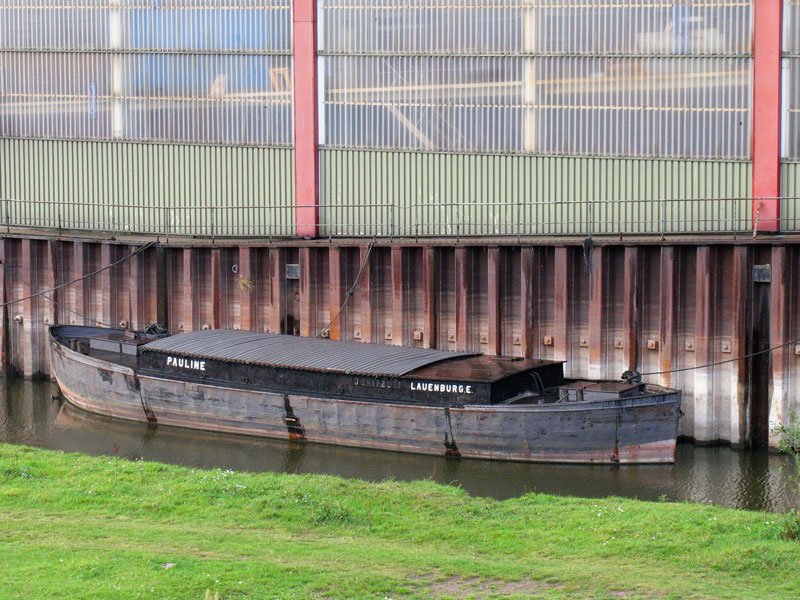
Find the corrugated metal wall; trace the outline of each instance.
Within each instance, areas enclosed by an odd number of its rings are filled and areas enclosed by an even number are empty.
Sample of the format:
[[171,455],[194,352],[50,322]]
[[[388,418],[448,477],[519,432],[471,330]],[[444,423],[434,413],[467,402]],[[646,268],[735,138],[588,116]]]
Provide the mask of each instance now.
[[0,139],[0,197],[3,224],[15,226],[97,230],[109,232],[204,236],[290,236],[294,234],[294,208],[293,149],[228,147],[141,143]]
[[782,198],[780,207],[781,223],[780,227],[782,231],[800,231],[800,162],[784,162],[781,166],[781,194]]
[[745,161],[706,161],[468,155],[395,152],[324,150],[321,154],[322,231],[326,235],[408,235],[413,236],[594,234],[606,233],[664,233],[718,231],[750,231],[751,164]]
[[782,142],[781,189],[781,229],[785,231],[800,231],[800,0],[784,0],[783,70]]
[[222,144],[290,146],[292,142],[291,78],[292,56],[291,0],[172,0],[168,2],[87,0],[77,3],[36,0],[0,2],[0,137],[150,140]]
[[740,159],[749,157],[752,47],[752,0],[610,2],[597,0],[534,2],[526,0],[433,0],[420,4],[375,0],[321,1],[323,143],[326,147],[551,154]]
[[320,1],[322,185],[321,192],[323,231],[330,235],[520,235],[745,231],[751,228],[750,110],[752,91],[752,0],[615,2],[560,0],[544,3],[521,0],[438,0],[411,4],[384,0]]

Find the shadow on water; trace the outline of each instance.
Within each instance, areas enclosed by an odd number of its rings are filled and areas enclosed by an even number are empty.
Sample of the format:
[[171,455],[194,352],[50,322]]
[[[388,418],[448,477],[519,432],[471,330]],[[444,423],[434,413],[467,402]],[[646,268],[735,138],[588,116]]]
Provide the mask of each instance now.
[[663,499],[709,503],[756,510],[781,511],[800,506],[795,460],[762,450],[738,451],[725,447],[696,447],[690,444],[679,444],[676,465],[603,466],[599,465],[557,465],[457,459],[272,440],[167,427],[150,428],[146,425],[92,415],[59,400],[57,387],[51,383],[9,379],[0,383],[0,441],[95,455],[112,455],[116,446],[123,457],[205,468],[219,468],[257,472],[322,473],[374,481],[427,479],[460,486],[471,494],[504,499],[533,491],[585,497],[623,496],[649,500]]

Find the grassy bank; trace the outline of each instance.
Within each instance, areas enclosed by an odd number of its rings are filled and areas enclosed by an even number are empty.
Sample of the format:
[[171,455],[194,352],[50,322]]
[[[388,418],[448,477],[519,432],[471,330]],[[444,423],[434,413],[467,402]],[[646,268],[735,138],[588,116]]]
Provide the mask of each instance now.
[[451,597],[667,597],[796,598],[800,589],[800,543],[781,539],[781,516],[690,504],[648,503],[622,499],[585,500],[534,494],[507,501],[472,498],[460,490],[427,482],[371,484],[325,476],[235,473],[226,471],[205,471],[109,458],[94,458],[0,444],[0,588],[3,598],[255,598],[354,597],[358,598]]

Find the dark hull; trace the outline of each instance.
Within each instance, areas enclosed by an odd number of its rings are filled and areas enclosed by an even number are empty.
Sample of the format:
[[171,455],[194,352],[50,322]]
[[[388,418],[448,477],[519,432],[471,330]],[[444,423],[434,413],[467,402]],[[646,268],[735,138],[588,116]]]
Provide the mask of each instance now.
[[453,407],[405,405],[330,398],[214,385],[139,374],[132,368],[72,350],[50,337],[53,372],[67,401],[85,410],[114,417],[174,426],[295,440],[420,453],[519,461],[618,463],[674,463],[680,393],[672,390],[631,399],[560,404],[496,405]]

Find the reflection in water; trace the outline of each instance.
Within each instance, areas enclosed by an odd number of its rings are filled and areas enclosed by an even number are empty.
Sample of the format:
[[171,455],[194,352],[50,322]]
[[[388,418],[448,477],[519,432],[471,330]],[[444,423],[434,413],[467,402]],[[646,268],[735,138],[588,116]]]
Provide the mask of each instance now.
[[605,465],[554,465],[459,459],[279,441],[140,424],[92,415],[51,397],[59,392],[53,383],[10,379],[0,383],[0,441],[97,455],[112,454],[116,444],[121,456],[205,468],[216,467],[244,471],[270,471],[300,473],[323,473],[375,481],[389,479],[404,480],[427,479],[460,486],[471,494],[503,498],[514,497],[531,491],[587,497],[623,496],[649,500],[662,498],[710,503],[759,510],[780,511],[799,506],[797,467],[792,459],[763,451],[734,451],[727,447],[700,448],[687,444],[679,444],[676,465],[609,466]]

